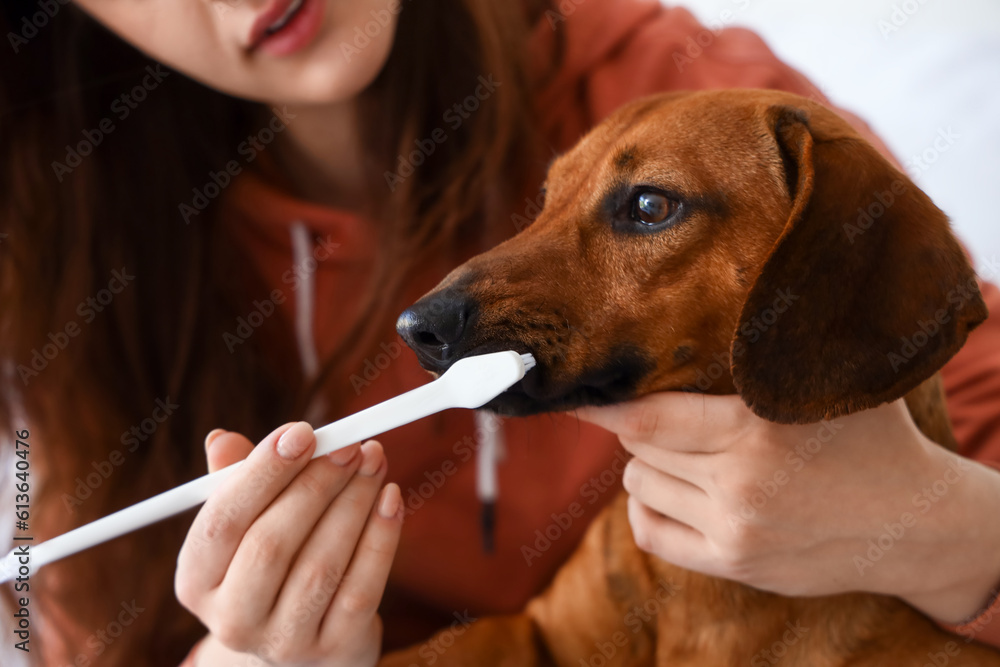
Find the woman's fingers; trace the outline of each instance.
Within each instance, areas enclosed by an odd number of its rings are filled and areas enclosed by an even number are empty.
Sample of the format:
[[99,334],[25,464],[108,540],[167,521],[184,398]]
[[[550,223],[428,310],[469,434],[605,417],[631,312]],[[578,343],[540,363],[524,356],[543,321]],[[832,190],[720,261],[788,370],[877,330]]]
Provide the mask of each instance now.
[[[219,603],[232,609],[230,617],[240,627],[257,627],[267,619],[289,571],[289,566],[320,520],[347,486],[358,467],[364,465],[359,446],[355,445],[312,460],[252,524],[241,541],[218,590]],[[368,508],[358,519],[363,522]]]
[[296,635],[316,636],[324,615],[348,568],[373,506],[386,471],[385,456],[379,443],[373,440],[362,445],[358,472],[325,511],[313,529],[308,541],[303,544],[281,589],[275,609],[275,618],[295,617],[303,600],[313,600],[315,609],[293,630]]
[[278,662],[299,662],[335,654],[346,664],[373,664],[378,656],[380,626],[377,611],[401,532],[403,505],[399,486],[391,485],[379,494],[388,467],[381,445],[373,440],[311,461],[316,439],[309,425],[300,423],[278,429],[254,449],[244,437],[216,430],[207,439],[212,470],[246,459],[210,498],[196,518],[179,557],[176,583],[178,598],[206,624],[219,642],[230,650],[255,653]]
[[178,558],[178,574],[184,574],[175,582],[179,599],[186,602],[217,586],[222,580],[236,550],[248,528],[308,462],[315,443],[312,429],[305,421],[280,427],[266,437],[247,457],[244,463],[211,496],[196,516]]
[[365,623],[374,617],[383,594],[398,544],[403,520],[403,503],[400,488],[394,484],[388,484],[380,495],[359,542],[353,558],[341,585],[336,594],[332,607],[323,622],[321,630],[322,636],[329,642],[341,634],[343,628]]
[[684,480],[656,469],[638,458],[633,458],[626,466],[623,476],[623,486],[630,496],[655,511],[702,532],[706,521],[711,516],[712,502],[708,495],[700,488]]
[[636,544],[642,550],[653,554],[677,566],[701,572],[706,572],[706,555],[708,551],[708,542],[701,533],[688,526],[656,512],[645,505],[635,498],[630,496],[627,503],[629,521]]
[[206,436],[205,445],[209,472],[211,473],[245,459],[254,449],[253,443],[240,433],[226,431],[222,429],[215,429]]
[[676,392],[665,392],[648,395],[629,402],[608,406],[582,408],[576,412],[579,417],[615,433],[626,450],[650,466],[711,492],[720,466],[719,457],[728,454],[741,444],[756,419],[737,396],[709,396]]
[[[370,516],[386,471],[385,457],[381,445],[374,440],[363,444],[357,473],[324,512],[299,552],[280,590],[273,617],[280,623],[283,619],[298,618],[291,632],[295,641],[302,637],[315,637],[335,591],[340,595],[340,587]],[[303,600],[311,600],[313,608],[306,617],[302,612]]]
[[670,447],[642,442],[630,442],[627,449],[635,458],[660,471],[694,485],[707,492],[713,489],[713,480],[718,474],[720,452],[704,452],[676,451]]
[[634,443],[655,445],[679,452],[708,453],[722,451],[732,439],[732,434],[743,427],[748,412],[739,398],[734,396],[709,396],[679,392],[661,392],[647,395],[632,401],[608,406],[579,408],[575,413],[579,418],[602,427],[618,435],[624,446],[630,449]]

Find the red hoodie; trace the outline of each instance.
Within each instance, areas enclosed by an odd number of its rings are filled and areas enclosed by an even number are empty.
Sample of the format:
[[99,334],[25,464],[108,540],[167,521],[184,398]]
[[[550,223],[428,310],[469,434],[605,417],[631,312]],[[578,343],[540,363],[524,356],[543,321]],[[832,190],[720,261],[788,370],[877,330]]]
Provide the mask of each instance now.
[[[495,554],[485,555],[479,539],[479,508],[475,492],[475,428],[472,413],[451,410],[380,436],[389,458],[389,480],[400,484],[408,513],[383,608],[387,649],[414,642],[465,615],[480,616],[516,611],[541,590],[576,547],[592,517],[619,491],[622,452],[614,435],[569,417],[548,415],[503,423],[506,457],[500,462]],[[563,151],[616,108],[640,96],[668,90],[748,87],[784,89],[826,102],[821,93],[801,75],[778,60],[755,33],[738,28],[710,31],[684,9],[663,7],[657,0],[568,0],[542,20],[533,37],[532,54],[540,67],[551,61],[556,43],[554,25],[564,32],[566,53],[560,71],[537,99],[543,133],[553,150]],[[292,322],[296,316],[291,225],[298,220],[312,233],[316,258],[313,337],[320,360],[340,341],[357,301],[356,287],[370,273],[377,248],[369,231],[373,226],[350,213],[301,202],[258,175],[246,171],[227,192],[227,219],[234,235],[270,285],[282,295],[281,313]],[[965,348],[944,370],[949,406],[963,453],[983,461],[1000,462],[1000,320],[995,314],[971,336]],[[429,378],[392,332],[386,332],[383,356],[373,356],[367,377],[354,378],[357,395],[337,417],[362,409],[426,382]],[[414,277],[402,309],[435,284],[452,266],[435,266]],[[854,116],[843,114],[887,155],[884,145]],[[1000,311],[1000,293],[990,285],[984,293],[993,313]],[[1000,623],[976,636],[1000,646]]]

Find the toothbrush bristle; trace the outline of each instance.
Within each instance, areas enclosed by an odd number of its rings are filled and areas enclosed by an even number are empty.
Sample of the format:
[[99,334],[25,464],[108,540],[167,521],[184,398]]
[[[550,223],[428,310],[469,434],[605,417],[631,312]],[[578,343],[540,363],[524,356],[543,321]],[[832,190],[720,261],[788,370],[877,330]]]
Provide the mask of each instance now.
[[525,373],[526,373],[535,367],[536,363],[534,356],[530,353],[524,353],[520,355],[525,368]]

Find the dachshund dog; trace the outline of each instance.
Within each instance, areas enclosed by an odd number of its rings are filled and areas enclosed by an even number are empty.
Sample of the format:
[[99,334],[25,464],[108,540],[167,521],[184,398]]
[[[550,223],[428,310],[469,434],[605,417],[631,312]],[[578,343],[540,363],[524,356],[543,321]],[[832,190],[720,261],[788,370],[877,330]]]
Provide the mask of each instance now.
[[[944,215],[927,196],[832,111],[802,97],[775,91],[732,90],[658,95],[622,107],[549,167],[541,216],[520,234],[459,267],[400,317],[397,328],[427,370],[440,373],[462,356],[509,349],[533,354],[539,365],[486,407],[513,416],[625,401],[653,392],[680,390],[739,395],[757,416],[779,423],[816,423],[903,398],[921,432],[945,447],[955,448],[937,372],[987,315],[976,278]],[[798,620],[811,631],[786,643],[785,663],[815,667],[942,664],[967,666],[1000,665],[1000,653],[948,634],[920,613],[893,597],[858,593],[806,598],[785,597],[678,568],[641,551],[632,539],[623,492],[595,519],[578,549],[545,591],[520,614],[479,620],[435,661],[439,665],[573,666],[593,664],[594,647],[613,640],[629,610],[665,595],[661,582],[675,581],[685,591],[601,660],[600,665],[713,666],[751,664]],[[383,667],[425,665],[415,649],[385,656]],[[710,379],[705,371],[719,360],[726,365]]]

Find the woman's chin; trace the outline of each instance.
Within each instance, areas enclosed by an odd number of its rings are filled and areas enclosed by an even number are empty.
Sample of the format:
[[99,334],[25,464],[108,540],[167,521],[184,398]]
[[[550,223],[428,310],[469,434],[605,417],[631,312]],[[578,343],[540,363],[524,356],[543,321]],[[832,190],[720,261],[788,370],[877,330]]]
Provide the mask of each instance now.
[[[229,94],[253,101],[294,105],[328,105],[351,101],[372,84],[385,64],[388,54],[379,54],[373,45],[369,51],[364,51],[348,61],[338,49],[326,49],[308,58],[296,61],[267,63],[265,67],[255,68],[240,87],[227,90]],[[224,89],[215,82],[214,87]]]

